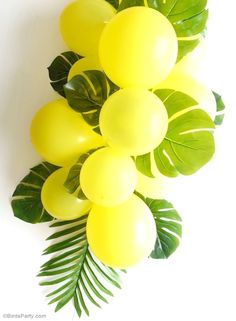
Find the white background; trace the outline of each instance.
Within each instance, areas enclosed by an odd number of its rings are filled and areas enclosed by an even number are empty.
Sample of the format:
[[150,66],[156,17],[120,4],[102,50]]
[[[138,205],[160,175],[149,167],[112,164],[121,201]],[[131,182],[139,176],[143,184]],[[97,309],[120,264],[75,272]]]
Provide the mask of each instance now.
[[[204,81],[223,95],[227,108],[227,114],[224,124],[216,133],[216,142],[217,150],[213,161],[194,176],[174,181],[169,197],[182,216],[184,232],[180,248],[169,260],[159,261],[150,260],[130,271],[124,280],[123,290],[117,292],[115,297],[101,310],[92,310],[90,320],[95,321],[141,320],[178,321],[220,320],[236,321],[235,303],[236,299],[236,257],[235,253],[236,241],[235,178],[236,180],[235,133],[236,124],[235,87],[236,58],[235,43],[235,1],[229,0],[223,5],[222,1],[209,1],[210,17],[208,30],[207,55],[201,74]],[[38,163],[39,159],[31,147],[29,139],[29,126],[31,118],[40,106],[57,97],[50,87],[46,68],[57,54],[66,49],[60,37],[58,27],[58,15],[68,0],[0,0],[0,147],[0,258],[1,262],[0,283],[0,321],[4,313],[46,314],[49,321],[77,320],[71,303],[55,315],[52,306],[47,306],[44,294],[44,289],[39,286],[36,276],[40,265],[44,260],[40,254],[47,244],[44,240],[49,234],[48,224],[32,226],[14,218],[10,206],[10,197],[18,181],[28,173],[28,169]]]

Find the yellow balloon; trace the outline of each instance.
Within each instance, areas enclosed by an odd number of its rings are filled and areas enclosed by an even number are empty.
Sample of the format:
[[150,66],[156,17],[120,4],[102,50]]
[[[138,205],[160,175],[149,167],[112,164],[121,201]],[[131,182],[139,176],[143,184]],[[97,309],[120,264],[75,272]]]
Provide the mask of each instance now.
[[124,155],[118,151],[109,147],[106,147],[94,152],[85,162],[82,167],[80,175],[80,181],[82,190],[89,200],[96,204],[104,206],[115,206],[127,200],[131,196],[134,191],[137,180],[136,169],[133,159]]
[[68,193],[63,185],[66,180],[67,176],[69,172],[69,168],[61,168],[56,171],[48,177],[43,186],[41,194],[41,198],[43,206],[49,214],[58,219],[63,220],[71,220],[79,217],[85,214],[90,210],[92,203],[87,200],[81,200],[77,198],[76,193],[72,194]]
[[51,102],[44,106],[37,112],[32,121],[31,128],[31,141],[36,150],[43,159],[53,164],[60,166],[65,166],[76,162],[79,156],[91,149],[102,146],[104,145],[104,141],[101,135],[96,134],[89,125],[85,122],[80,114],[71,109],[65,99],[62,99]]
[[190,96],[198,102],[200,108],[207,112],[212,119],[216,118],[215,117],[216,111],[216,103],[215,98],[211,90],[194,78],[189,75],[183,73],[177,72],[173,72],[165,81],[158,85],[155,89],[166,89],[166,88],[175,90],[180,91]]
[[99,60],[97,56],[89,56],[91,57],[86,57],[78,60],[72,67],[70,70],[68,77],[68,81],[69,81],[75,76],[87,70],[102,70]]
[[149,8],[148,7],[132,7],[119,12],[106,26],[101,36],[99,48],[99,54],[102,67],[109,78],[117,85],[121,87],[137,86],[145,88],[152,88],[166,78],[175,64],[178,46],[175,32],[171,24],[166,17],[156,10]]
[[161,143],[165,136],[168,126],[168,117],[166,109],[163,103],[157,96],[146,89],[136,88],[126,88],[121,90],[120,90],[109,97],[101,109],[100,118],[100,126],[101,132],[104,138],[110,146],[116,148],[129,155],[135,156],[147,153],[154,149]]
[[198,72],[204,59],[205,55],[205,44],[204,40],[201,40],[201,41],[197,47],[191,52],[186,55],[177,63],[176,64],[173,69],[173,72],[184,73],[189,75],[192,76]]
[[104,207],[97,205],[93,206],[88,218],[87,225],[87,234],[88,242],[95,256],[104,264],[114,268],[127,268],[136,265],[149,256],[154,247],[156,238],[156,228],[153,216],[147,205],[139,198],[135,195],[133,195],[125,202],[115,207]]
[[77,0],[77,1],[70,3],[63,11],[60,18],[60,28],[63,39],[70,49],[74,51],[83,56],[97,55],[98,51],[98,46],[101,34],[104,28],[106,23],[115,15],[116,11],[109,3],[104,0]]

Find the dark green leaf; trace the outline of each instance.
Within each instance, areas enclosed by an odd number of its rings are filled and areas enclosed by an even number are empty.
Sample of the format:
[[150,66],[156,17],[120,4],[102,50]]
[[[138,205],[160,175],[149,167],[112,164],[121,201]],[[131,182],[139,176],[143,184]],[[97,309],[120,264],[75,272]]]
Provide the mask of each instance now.
[[145,202],[150,209],[154,217],[156,223],[157,233],[157,237],[154,249],[151,254],[151,258],[158,259],[162,259],[167,258],[176,250],[179,245],[179,240],[182,235],[182,231],[181,218],[175,209],[174,209],[172,204],[165,200],[156,200],[149,198],[144,199]]
[[106,76],[104,72],[96,70],[89,70],[80,75],[76,76],[64,86],[66,97],[70,106],[76,111],[82,114],[83,117],[88,124],[97,128],[94,130],[98,131],[97,127],[99,124],[99,117],[102,106],[109,96],[113,93],[118,90],[118,87],[111,82]]
[[119,0],[106,0],[106,2],[110,3],[116,10],[119,6]]
[[[44,263],[38,276],[49,278],[39,284],[46,286],[53,286],[55,289],[46,296],[51,298],[49,304],[56,303],[56,312],[73,299],[74,305],[78,315],[82,316],[82,310],[89,316],[89,302],[99,307],[101,301],[107,302],[105,295],[113,295],[109,289],[112,285],[120,288],[120,283],[119,274],[114,270],[105,266],[94,257],[90,252],[87,241],[85,227],[87,215],[76,220],[64,222],[60,222],[53,224],[54,228],[57,224],[61,229],[51,235],[48,239],[60,239],[46,249],[44,253],[53,253],[59,251],[57,255],[45,263]],[[68,250],[71,246],[72,250]]]
[[219,125],[218,126],[222,124],[224,119],[225,113],[224,115],[225,109],[225,105],[223,101],[221,96],[215,92],[212,93],[214,94],[216,101],[217,107],[217,111],[216,116],[214,121],[215,125]]
[[55,91],[57,91],[61,96],[65,97],[65,95],[63,87],[67,82],[68,75],[71,68],[74,63],[78,61],[82,57],[75,53],[71,51],[69,51],[63,53],[54,59],[51,65],[48,67],[49,77],[51,81],[51,85]]
[[45,181],[53,172],[60,167],[50,164],[46,162],[44,162],[29,170],[30,172],[19,184],[16,188],[13,194],[11,203],[14,214],[14,216],[26,222],[35,224],[49,221],[53,220],[53,218],[43,207],[41,200],[41,193],[42,187]]
[[151,166],[151,154],[149,153],[144,155],[136,157],[135,161],[136,167],[141,173],[151,178],[155,177],[154,176],[152,173]]
[[[83,165],[86,160],[91,154],[97,150],[98,149],[93,149],[82,155],[79,158],[77,163],[71,167],[67,178],[64,184],[64,185],[69,193],[73,193],[80,188],[80,175],[81,169]],[[78,198],[82,199],[86,199],[86,197],[83,193],[81,189],[80,189],[78,193]]]

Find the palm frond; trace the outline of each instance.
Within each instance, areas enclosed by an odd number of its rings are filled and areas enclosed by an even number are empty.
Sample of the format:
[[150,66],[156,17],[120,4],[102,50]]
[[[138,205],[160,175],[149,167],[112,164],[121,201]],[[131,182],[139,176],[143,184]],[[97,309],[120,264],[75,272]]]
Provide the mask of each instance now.
[[86,229],[87,215],[72,221],[58,221],[53,223],[50,227],[59,229],[48,238],[48,240],[54,240],[52,244],[44,250],[44,255],[53,254],[55,255],[42,265],[38,276],[48,278],[39,284],[43,286],[51,286],[52,290],[46,296],[50,299],[49,304],[57,303],[55,311],[59,310],[69,302],[73,300],[73,303],[79,317],[82,315],[83,311],[89,316],[89,302],[100,308],[102,301],[107,303],[107,297],[112,296],[111,287],[121,288],[121,282],[119,272],[111,268],[104,265],[96,259],[90,251],[86,236]]

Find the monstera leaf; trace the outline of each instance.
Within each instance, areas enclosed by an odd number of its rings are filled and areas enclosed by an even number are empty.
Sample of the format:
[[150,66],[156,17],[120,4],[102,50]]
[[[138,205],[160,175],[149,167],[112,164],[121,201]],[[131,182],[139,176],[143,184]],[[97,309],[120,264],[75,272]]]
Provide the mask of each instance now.
[[216,100],[217,110],[216,116],[214,122],[216,123],[214,124],[218,126],[222,125],[224,119],[225,105],[223,101],[221,96],[215,92],[213,92],[214,95]]
[[158,200],[149,198],[145,198],[144,196],[137,192],[134,193],[141,198],[146,204],[150,209],[152,213],[155,220],[157,232],[157,236],[154,249],[151,254],[151,258],[156,259],[165,259],[172,255],[178,247],[180,242],[180,239],[182,235],[182,220],[180,216],[171,203],[165,200]]
[[69,104],[75,111],[80,112],[87,123],[92,126],[95,127],[94,130],[99,132],[98,129],[99,121],[99,117],[102,106],[109,96],[119,89],[119,88],[110,81],[107,77],[104,72],[96,70],[89,70],[80,75],[76,76],[64,86],[65,93]]
[[157,10],[167,17],[167,18],[172,24],[176,32],[179,42],[179,46],[177,62],[181,59],[198,45],[201,40],[201,34],[205,31],[208,17],[208,11],[205,9],[207,4],[207,0],[165,0],[167,1],[159,0],[122,0],[118,8],[118,12],[129,7],[138,6],[147,6]]
[[[155,94],[162,100],[166,107],[169,118],[169,127],[165,138],[161,144],[152,152],[157,167],[162,174],[173,178],[179,174],[190,175],[194,173],[207,163],[212,158],[215,149],[213,133],[215,126],[213,122],[206,112],[198,108],[197,102],[183,93],[172,90],[155,90]],[[147,155],[137,157],[139,164],[138,169],[144,174],[150,172],[151,164],[151,157],[147,160]],[[141,158],[145,158],[145,162],[141,163]],[[143,163],[143,167],[139,165]]]
[[51,85],[55,91],[59,93],[61,96],[65,97],[64,89],[63,87],[67,82],[68,75],[70,70],[74,63],[78,61],[82,57],[75,53],[71,51],[69,51],[63,53],[54,59],[51,65],[48,67],[49,77],[51,81]]
[[66,305],[69,301],[73,301],[75,309],[80,318],[83,311],[89,316],[89,302],[99,307],[102,301],[107,303],[107,296],[112,296],[111,287],[121,288],[120,274],[113,269],[104,265],[96,259],[90,251],[86,236],[86,229],[87,215],[82,217],[71,221],[58,221],[50,226],[58,230],[50,236],[47,240],[53,240],[53,244],[44,251],[43,255],[55,254],[55,255],[42,265],[39,277],[46,277],[46,279],[40,283],[43,286],[48,286],[52,287],[51,292],[46,297],[50,299],[49,304],[56,303],[56,312]]
[[53,172],[60,167],[50,164],[46,162],[43,162],[30,170],[30,172],[19,184],[16,188],[13,194],[11,203],[12,207],[15,217],[20,219],[29,223],[40,223],[50,221],[54,219],[43,207],[41,200],[41,193],[42,187],[45,181]]

